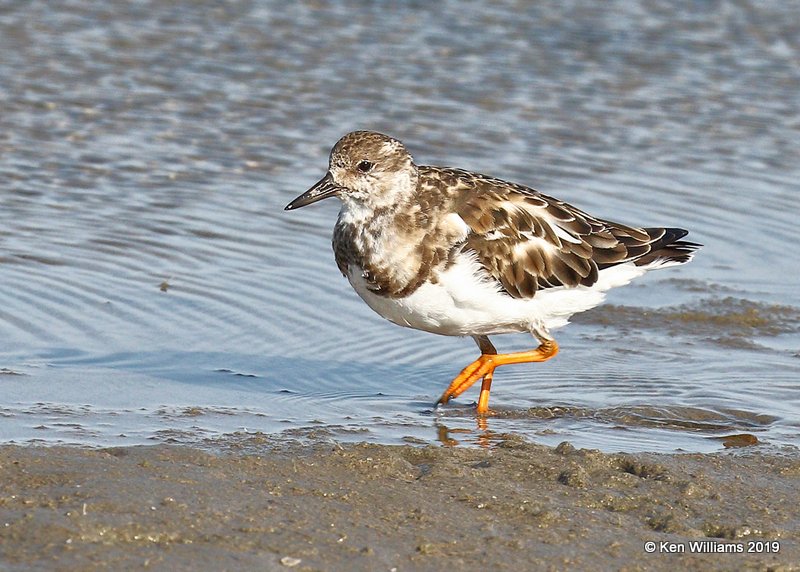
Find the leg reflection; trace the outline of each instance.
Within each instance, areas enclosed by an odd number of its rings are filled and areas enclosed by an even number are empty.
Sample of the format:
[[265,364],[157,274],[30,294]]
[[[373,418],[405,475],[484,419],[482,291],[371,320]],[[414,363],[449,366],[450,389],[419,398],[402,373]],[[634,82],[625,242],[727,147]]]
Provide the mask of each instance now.
[[[437,420],[435,424],[437,432],[437,439],[443,446],[450,447],[454,447],[466,442],[473,442],[484,448],[490,448],[492,441],[498,441],[498,435],[492,432],[489,428],[489,418],[485,417],[479,417],[475,419],[476,425],[476,430],[464,428],[451,428]],[[465,435],[468,437],[459,439],[455,435]]]

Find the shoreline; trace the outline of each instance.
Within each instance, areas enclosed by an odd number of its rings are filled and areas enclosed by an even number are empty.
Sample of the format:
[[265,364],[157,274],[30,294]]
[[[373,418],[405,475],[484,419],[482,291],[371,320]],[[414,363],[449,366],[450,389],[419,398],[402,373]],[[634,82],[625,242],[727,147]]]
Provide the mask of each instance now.
[[[540,569],[709,570],[800,570],[800,455],[795,451],[743,451],[708,454],[603,453],[563,443],[554,449],[510,437],[487,449],[356,444],[275,442],[266,436],[250,436],[212,452],[191,447],[164,445],[95,449],[59,446],[0,446],[0,567],[4,570],[58,569],[285,570],[471,570],[478,566],[502,570]],[[644,550],[647,542],[654,542],[655,554]]]

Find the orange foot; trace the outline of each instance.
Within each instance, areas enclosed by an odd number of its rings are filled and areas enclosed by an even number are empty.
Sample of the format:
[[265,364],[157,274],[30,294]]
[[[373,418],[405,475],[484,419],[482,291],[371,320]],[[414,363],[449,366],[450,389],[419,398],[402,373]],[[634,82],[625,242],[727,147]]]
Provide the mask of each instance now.
[[510,364],[547,361],[558,353],[558,344],[553,340],[546,340],[537,348],[530,351],[502,354],[483,354],[476,360],[462,370],[435,404],[445,404],[451,399],[458,397],[479,379],[483,378],[477,409],[478,415],[485,415],[489,413],[488,405],[490,390],[494,371],[496,367]]

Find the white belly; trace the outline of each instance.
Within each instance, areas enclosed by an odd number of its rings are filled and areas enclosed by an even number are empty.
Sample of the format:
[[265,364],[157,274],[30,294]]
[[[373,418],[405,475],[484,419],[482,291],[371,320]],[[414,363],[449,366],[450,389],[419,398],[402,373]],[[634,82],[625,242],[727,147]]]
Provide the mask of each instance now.
[[539,291],[532,299],[516,299],[502,292],[497,283],[484,277],[478,263],[464,254],[445,272],[440,274],[438,284],[425,283],[412,294],[404,298],[390,298],[377,295],[370,290],[358,267],[351,267],[348,278],[355,291],[375,312],[396,324],[438,334],[455,336],[500,334],[504,333],[546,331],[566,325],[571,315],[595,307],[603,301],[605,290],[625,284],[644,273],[644,269],[628,263],[600,271],[598,282],[591,287],[563,288],[550,288]]

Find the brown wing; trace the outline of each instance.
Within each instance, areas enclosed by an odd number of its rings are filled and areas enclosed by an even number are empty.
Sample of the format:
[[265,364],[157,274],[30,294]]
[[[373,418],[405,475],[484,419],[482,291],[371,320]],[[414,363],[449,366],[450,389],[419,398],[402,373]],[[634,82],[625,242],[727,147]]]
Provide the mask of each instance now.
[[540,289],[559,286],[574,287],[579,285],[590,286],[597,281],[599,270],[618,264],[639,259],[675,241],[687,233],[679,229],[636,228],[595,218],[566,203],[523,186],[455,169],[441,169],[440,177],[458,181],[454,202],[456,211],[471,229],[464,245],[464,250],[473,251],[488,273],[499,282],[509,295],[518,298],[531,298]]

